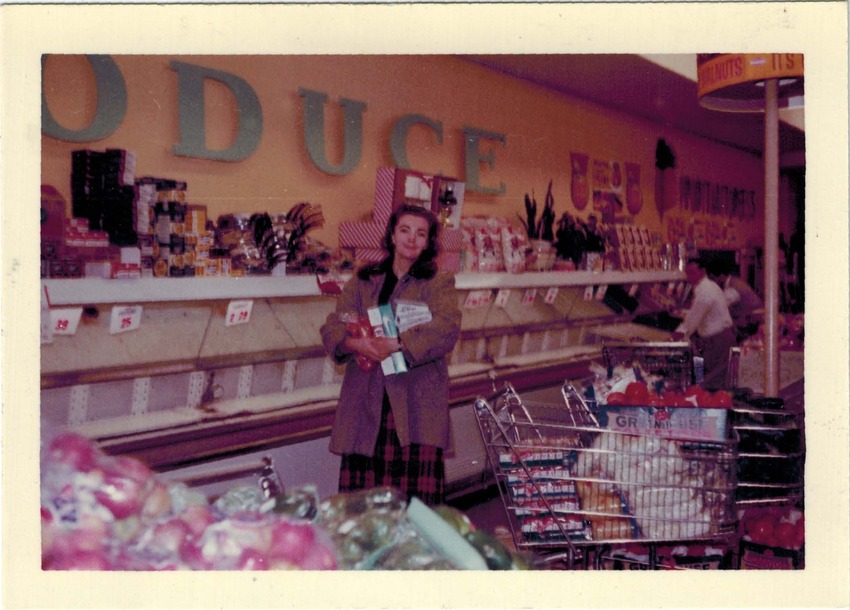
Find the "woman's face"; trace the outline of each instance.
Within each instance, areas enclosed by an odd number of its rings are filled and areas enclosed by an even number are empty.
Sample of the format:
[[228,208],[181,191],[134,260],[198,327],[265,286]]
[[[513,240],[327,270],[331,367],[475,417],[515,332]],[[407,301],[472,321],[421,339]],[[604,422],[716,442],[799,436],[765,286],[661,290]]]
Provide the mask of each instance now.
[[417,260],[428,244],[429,223],[426,219],[415,215],[403,214],[399,219],[392,236],[392,240],[395,247],[395,256],[410,262],[411,264]]

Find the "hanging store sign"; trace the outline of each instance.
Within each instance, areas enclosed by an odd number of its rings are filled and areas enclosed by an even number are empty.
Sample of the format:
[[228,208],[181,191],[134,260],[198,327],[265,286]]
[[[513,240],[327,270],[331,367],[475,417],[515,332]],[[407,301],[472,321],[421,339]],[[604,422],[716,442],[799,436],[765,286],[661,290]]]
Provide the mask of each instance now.
[[[177,76],[177,113],[180,141],[173,145],[172,152],[178,156],[228,162],[240,162],[251,156],[257,149],[263,133],[263,112],[261,102],[253,88],[245,79],[231,73],[178,61],[171,61],[169,65]],[[330,98],[326,93],[299,88],[298,93],[303,100],[304,141],[311,163],[323,173],[340,176],[349,174],[361,166],[363,117],[368,105],[362,101],[340,98],[339,103],[343,110],[342,159],[337,165],[329,160],[326,148],[325,110]],[[42,91],[42,134],[68,142],[93,142],[110,136],[120,127],[126,115],[128,96],[124,76],[110,55],[86,55],[93,72],[98,95],[94,119],[84,129],[72,130],[61,125],[53,116]],[[497,148],[506,146],[506,135],[470,126],[463,126],[465,178],[466,191],[501,195],[507,190],[504,182],[494,185],[481,184],[481,165],[495,169]],[[225,86],[232,94],[238,121],[235,135],[227,148],[213,149],[207,146],[204,90],[206,81],[215,81]],[[419,114],[407,114],[396,119],[391,129],[389,145],[394,166],[412,171],[406,149],[409,131],[415,126],[424,126],[432,131],[438,145],[443,142],[443,125],[441,121]],[[42,56],[42,75],[47,60],[50,56]]]
[[762,84],[766,79],[779,79],[781,97],[788,98],[803,95],[803,77],[804,73],[803,54],[785,53],[759,53],[755,54],[697,54],[698,96],[702,105],[716,110],[743,111],[759,110],[763,104],[764,92]]

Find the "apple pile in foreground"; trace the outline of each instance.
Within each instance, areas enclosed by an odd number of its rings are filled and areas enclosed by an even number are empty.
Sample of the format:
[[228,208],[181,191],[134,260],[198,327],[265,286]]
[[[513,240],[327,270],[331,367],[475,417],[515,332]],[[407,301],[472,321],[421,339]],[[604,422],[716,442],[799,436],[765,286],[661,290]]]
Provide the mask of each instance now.
[[337,559],[333,546],[322,531],[311,523],[262,509],[225,511],[185,485],[162,480],[141,461],[125,456],[111,457],[100,452],[90,440],[80,435],[64,432],[52,439],[42,454],[41,493],[42,565],[47,570],[196,570],[337,569]]

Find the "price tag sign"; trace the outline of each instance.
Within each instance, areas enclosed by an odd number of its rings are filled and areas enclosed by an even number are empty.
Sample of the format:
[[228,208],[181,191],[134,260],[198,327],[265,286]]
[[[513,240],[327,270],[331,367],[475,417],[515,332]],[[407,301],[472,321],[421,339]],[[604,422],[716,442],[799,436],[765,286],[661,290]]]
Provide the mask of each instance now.
[[225,326],[231,326],[248,323],[250,320],[253,304],[253,300],[235,300],[229,302],[225,320]]
[[511,293],[510,289],[499,289],[496,296],[495,301],[495,306],[502,308],[506,307],[508,301]]
[[559,291],[558,287],[550,287],[547,291],[543,301],[547,304],[552,305],[555,301]]
[[487,289],[483,290],[473,290],[469,292],[464,302],[464,308],[469,309],[477,308],[489,305],[491,298],[491,290]]
[[524,293],[521,302],[522,304],[527,305],[534,303],[536,296],[537,292],[536,288],[528,288]]
[[53,335],[75,335],[82,313],[82,307],[74,308],[50,309],[50,322]]
[[667,288],[667,294],[671,296],[674,294],[675,286],[675,282],[669,282]]
[[589,301],[593,299],[594,293],[594,287],[591,285],[585,288],[583,295],[583,297],[585,301]]
[[600,285],[597,289],[595,295],[595,299],[599,301],[603,300],[607,290],[607,285]]
[[640,286],[636,283],[631,285],[627,294],[631,297],[635,297],[638,291],[639,287]]
[[136,306],[116,306],[111,309],[110,330],[110,334],[115,334],[135,330],[140,327],[142,313],[143,309],[142,306],[134,305]]

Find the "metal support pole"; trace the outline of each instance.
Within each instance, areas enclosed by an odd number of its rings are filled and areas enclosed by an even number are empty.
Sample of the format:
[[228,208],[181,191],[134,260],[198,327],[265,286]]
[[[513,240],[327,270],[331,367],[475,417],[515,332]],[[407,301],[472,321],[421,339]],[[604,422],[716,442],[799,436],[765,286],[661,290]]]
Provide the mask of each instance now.
[[765,138],[764,157],[765,179],[765,224],[764,247],[765,324],[764,392],[765,396],[774,397],[778,396],[779,386],[778,312],[779,306],[778,234],[778,186],[779,182],[778,135],[779,130],[778,111],[778,79],[766,79],[765,84]]

